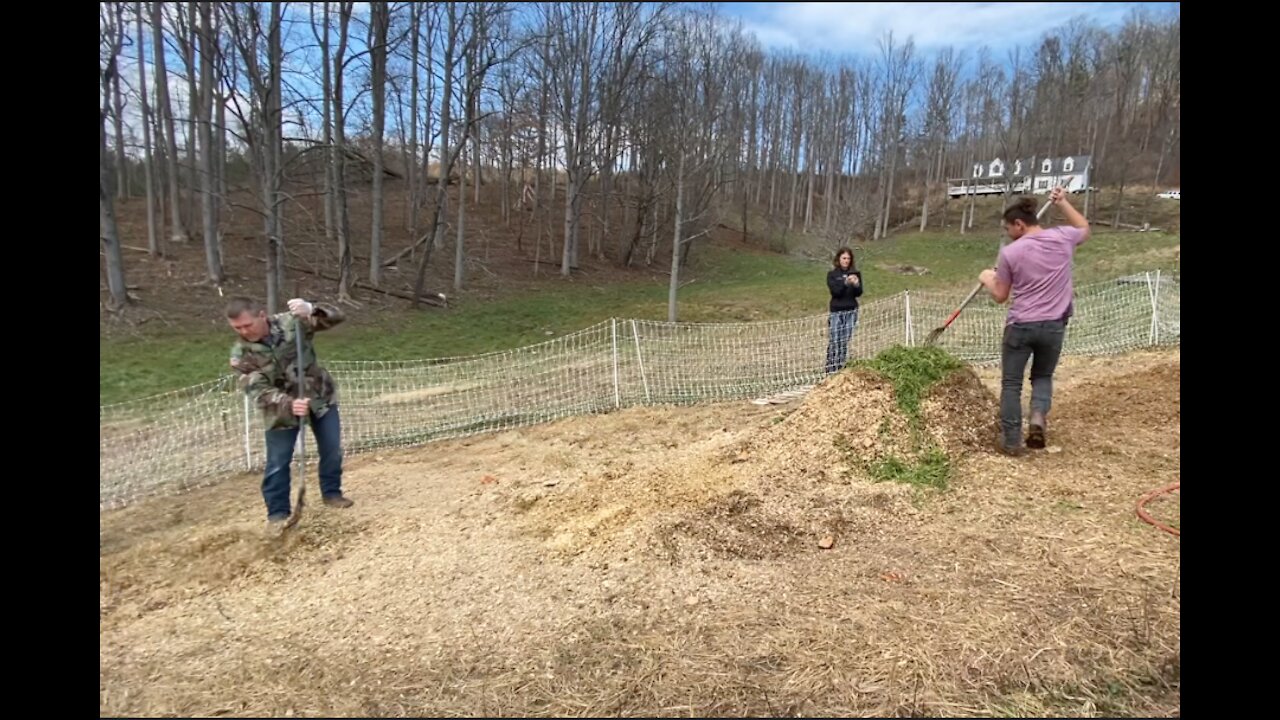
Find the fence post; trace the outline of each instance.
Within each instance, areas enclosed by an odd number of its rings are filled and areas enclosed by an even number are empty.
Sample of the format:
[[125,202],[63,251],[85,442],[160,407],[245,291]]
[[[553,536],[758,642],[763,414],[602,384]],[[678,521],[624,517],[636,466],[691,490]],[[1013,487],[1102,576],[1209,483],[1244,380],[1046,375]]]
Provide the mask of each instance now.
[[1158,346],[1160,341],[1159,310],[1158,303],[1161,287],[1161,270],[1157,269],[1155,277],[1155,291],[1153,297],[1153,318],[1152,322],[1153,326],[1153,344]]
[[617,331],[617,318],[611,318],[612,336],[613,375],[615,401],[615,408],[621,408],[620,397],[619,370],[618,360]]
[[630,322],[632,327],[633,337],[635,342],[637,358],[644,388],[646,405],[651,403],[651,399],[650,390],[644,366],[640,345],[638,329],[636,322],[633,318]]
[[1156,322],[1157,305],[1156,304],[1156,291],[1153,285],[1151,274],[1149,271],[1145,273],[1147,283],[1148,297],[1152,309],[1151,319],[1149,324],[1148,347],[1155,345]]
[[246,471],[253,471],[252,453],[250,439],[250,401],[247,393],[242,394],[243,400],[244,440],[245,453],[246,457]]
[[904,292],[905,316],[905,344],[908,346],[913,346],[913,327],[911,305],[909,289]]

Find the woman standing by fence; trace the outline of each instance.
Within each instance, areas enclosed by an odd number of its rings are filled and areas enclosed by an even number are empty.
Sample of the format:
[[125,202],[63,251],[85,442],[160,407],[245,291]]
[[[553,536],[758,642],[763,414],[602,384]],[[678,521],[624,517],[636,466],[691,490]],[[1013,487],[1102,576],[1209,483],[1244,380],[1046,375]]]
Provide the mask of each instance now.
[[834,268],[827,274],[827,283],[831,296],[829,307],[829,340],[827,353],[826,370],[828,374],[835,373],[843,367],[846,361],[849,346],[858,322],[859,303],[858,298],[864,291],[861,273],[855,269],[853,251],[847,247],[841,247],[836,253],[833,262]]

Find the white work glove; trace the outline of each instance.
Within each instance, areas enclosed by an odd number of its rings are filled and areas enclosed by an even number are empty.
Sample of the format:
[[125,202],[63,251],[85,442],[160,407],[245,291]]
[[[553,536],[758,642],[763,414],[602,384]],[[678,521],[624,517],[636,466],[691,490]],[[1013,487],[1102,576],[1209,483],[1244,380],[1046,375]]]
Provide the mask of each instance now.
[[312,315],[314,308],[312,304],[300,298],[289,299],[287,303],[291,313],[300,318],[307,318]]

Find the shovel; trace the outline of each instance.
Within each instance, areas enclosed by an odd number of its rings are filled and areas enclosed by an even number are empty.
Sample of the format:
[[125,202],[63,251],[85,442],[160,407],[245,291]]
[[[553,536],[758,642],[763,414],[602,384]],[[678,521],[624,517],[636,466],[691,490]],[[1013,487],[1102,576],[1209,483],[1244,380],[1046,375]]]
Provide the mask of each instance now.
[[[298,458],[299,470],[294,480],[298,484],[299,488],[297,499],[289,516],[286,520],[284,526],[286,530],[294,526],[300,519],[303,509],[307,483],[306,470],[306,441],[307,421],[309,414],[309,409],[307,414],[299,418],[299,447]],[[303,333],[302,320],[298,317],[295,328],[297,380],[298,391],[300,395],[305,394],[303,350]]]

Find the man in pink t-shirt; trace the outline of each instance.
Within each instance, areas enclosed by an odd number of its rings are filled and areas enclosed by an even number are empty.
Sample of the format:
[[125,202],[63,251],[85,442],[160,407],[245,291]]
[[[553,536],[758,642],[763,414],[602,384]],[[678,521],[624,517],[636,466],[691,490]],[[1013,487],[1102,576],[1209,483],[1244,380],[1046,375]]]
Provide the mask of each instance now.
[[1021,423],[1022,419],[1021,395],[1027,363],[1031,361],[1031,407],[1026,447],[1043,449],[1052,394],[1052,380],[1061,352],[1067,323],[1073,311],[1072,263],[1075,250],[1090,234],[1088,221],[1067,201],[1065,189],[1058,187],[1050,192],[1050,201],[1065,217],[1067,225],[1045,229],[1040,226],[1036,217],[1036,199],[1024,198],[1006,210],[1003,217],[1004,228],[1012,242],[1001,250],[996,268],[983,271],[979,279],[997,302],[1004,303],[1012,293],[1013,301],[1007,316],[1002,348],[1001,451],[1015,455],[1022,453]]

